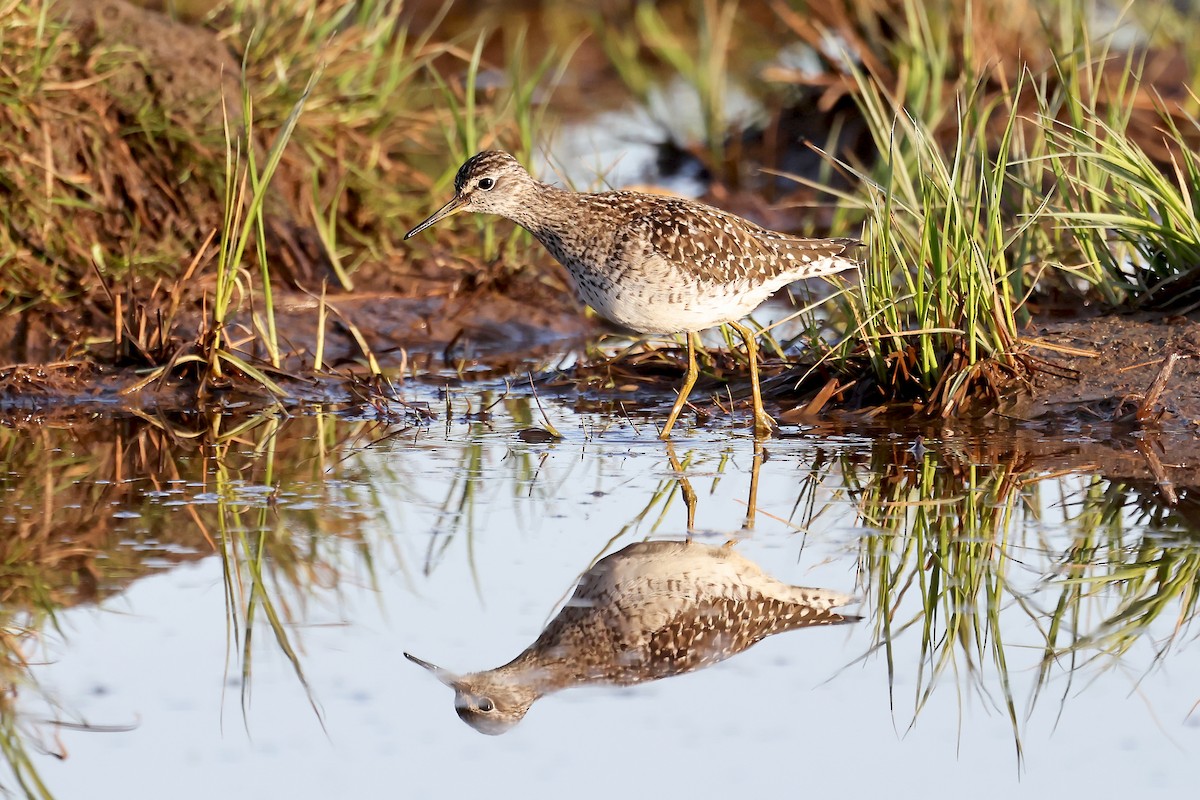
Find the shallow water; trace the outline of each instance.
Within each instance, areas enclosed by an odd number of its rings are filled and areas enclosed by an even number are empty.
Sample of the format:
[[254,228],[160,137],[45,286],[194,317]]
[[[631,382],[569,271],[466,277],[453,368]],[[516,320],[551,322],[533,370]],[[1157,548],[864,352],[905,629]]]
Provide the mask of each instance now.
[[[974,436],[948,430],[917,443],[911,435],[796,432],[759,452],[743,430],[724,427],[684,434],[669,448],[623,415],[583,414],[542,398],[562,441],[526,444],[518,434],[539,419],[529,398],[505,398],[477,422],[465,417],[496,398],[455,392],[450,419],[377,421],[359,410],[237,420],[222,417],[23,424],[2,430],[6,682],[17,688],[4,702],[4,752],[59,797],[115,795],[130,797],[454,795],[477,791],[499,797],[606,796],[635,787],[638,795],[883,792],[907,798],[958,785],[979,797],[1008,797],[1015,791],[1184,794],[1200,779],[1200,660],[1190,627],[1200,556],[1187,514],[1159,507],[1151,489],[1075,471],[1051,476],[1028,461],[973,463]],[[455,718],[452,691],[403,657],[404,651],[460,672],[498,667],[533,642],[582,574],[599,558],[644,539],[683,539],[688,519],[680,477],[694,490],[696,542],[715,546],[735,538],[737,551],[783,582],[856,593],[861,623],[780,633],[713,667],[633,687],[570,688],[537,701],[524,721],[502,737],[484,737]],[[744,531],[756,471],[754,526]]]

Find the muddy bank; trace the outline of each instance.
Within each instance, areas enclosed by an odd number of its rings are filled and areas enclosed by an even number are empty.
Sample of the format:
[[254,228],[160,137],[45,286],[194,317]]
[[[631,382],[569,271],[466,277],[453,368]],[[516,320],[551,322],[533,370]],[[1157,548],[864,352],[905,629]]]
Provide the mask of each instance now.
[[[270,368],[254,337],[250,313],[236,314],[228,324],[233,336],[251,342],[246,352],[288,395],[277,399],[261,385],[235,375],[218,384],[203,381],[194,364],[171,369],[147,382],[154,369],[115,354],[111,360],[71,359],[40,363],[0,363],[0,409],[38,413],[78,407],[101,413],[190,410],[213,403],[260,407],[280,402],[287,406],[326,402],[343,402],[361,395],[377,367],[393,385],[402,386],[407,379],[422,377],[437,381],[480,380],[522,375],[578,350],[602,326],[577,307],[523,302],[497,293],[417,298],[380,292],[348,293],[325,299],[303,292],[282,292],[276,299],[275,320],[286,349],[280,369]],[[202,321],[195,313],[181,320],[174,333],[175,344],[184,355],[197,351],[184,343],[198,340]],[[0,336],[17,342],[30,318],[0,317]],[[318,347],[322,350],[322,365],[315,364]]]
[[[1131,409],[1139,406],[1150,396],[1154,420],[1144,420],[1170,429],[1200,435],[1200,315],[1174,316],[1162,313],[1117,314],[1037,325],[1028,335],[1029,352],[1038,367],[1032,390],[1006,411],[1007,416],[1041,422],[1063,434],[1086,430],[1090,425],[1123,421],[1132,426],[1138,420],[1127,418]],[[1160,392],[1155,392],[1155,382],[1168,369]]]
[[[13,136],[1,150],[0,247],[6,254],[5,280],[0,282],[0,364],[53,362],[76,357],[94,347],[98,358],[105,358],[106,340],[125,340],[113,362],[144,349],[164,364],[172,354],[165,342],[188,339],[196,327],[173,313],[209,315],[222,249],[231,252],[228,238],[246,237],[237,302],[245,308],[263,297],[259,260],[267,261],[274,290],[341,296],[352,306],[359,291],[428,299],[494,293],[535,303],[534,324],[542,324],[539,309],[572,307],[562,282],[541,268],[548,258],[526,246],[504,246],[505,260],[482,247],[475,227],[447,231],[436,241],[399,244],[401,235],[431,206],[436,182],[449,163],[441,152],[432,175],[412,165],[445,147],[442,129],[433,116],[418,125],[411,118],[418,110],[400,104],[364,101],[379,94],[370,86],[355,95],[337,84],[374,75],[379,57],[368,45],[390,29],[345,28],[333,43],[307,44],[304,20],[239,15],[227,9],[203,24],[193,24],[120,0],[57,0],[39,18],[40,3],[13,13],[11,38],[13,67],[10,89],[20,102],[0,104],[0,122]],[[308,78],[325,61],[317,110],[302,114],[262,198],[262,229],[245,224],[249,196],[230,198],[229,189],[245,192],[251,153],[260,174]],[[297,48],[285,66],[264,64],[269,35]],[[326,23],[336,12],[321,5],[307,25]],[[402,51],[389,58],[430,59],[430,53]],[[437,103],[436,92],[423,91],[421,104]],[[525,251],[539,259],[536,269],[526,269]],[[319,52],[311,65],[305,45]],[[481,116],[491,99],[478,100]],[[418,319],[401,308],[398,317]]]
[[[415,298],[379,292],[346,293],[326,299],[295,291],[277,298],[276,321],[288,351],[281,369],[269,371],[292,395],[283,404],[347,401],[346,380],[369,377],[373,362],[397,385],[413,377],[437,383],[525,378],[530,370],[538,372],[540,389],[587,406],[593,401],[619,400],[626,409],[654,411],[671,403],[684,366],[681,354],[671,349],[621,355],[607,363],[594,354],[561,370],[554,365],[583,351],[608,326],[575,304],[532,303],[495,293]],[[1120,438],[1141,430],[1184,436],[1200,436],[1200,313],[1188,317],[1148,314],[1120,314],[1038,324],[1026,331],[1023,342],[1032,370],[1027,381],[995,415],[1047,434],[1077,436],[1100,430]],[[188,409],[196,406],[197,377],[182,368],[141,388],[146,369],[71,360],[49,364],[0,366],[0,407],[37,411],[83,403],[103,409]],[[814,414],[805,413],[823,389],[821,379],[797,388],[794,377],[810,373],[801,356],[798,367],[769,358],[763,365],[773,409],[787,431],[826,424],[870,425],[855,407],[831,401]],[[732,408],[739,414],[750,386],[744,367],[734,355],[714,350],[693,398],[695,420],[701,424],[727,424]],[[262,387],[236,380],[210,395],[260,405],[272,400]],[[896,423],[916,431],[939,422],[918,414]],[[252,341],[249,315],[234,318],[230,329]],[[320,338],[324,339],[322,369],[313,363]],[[183,334],[197,336],[198,319]],[[252,350],[247,354],[261,359],[265,354]]]

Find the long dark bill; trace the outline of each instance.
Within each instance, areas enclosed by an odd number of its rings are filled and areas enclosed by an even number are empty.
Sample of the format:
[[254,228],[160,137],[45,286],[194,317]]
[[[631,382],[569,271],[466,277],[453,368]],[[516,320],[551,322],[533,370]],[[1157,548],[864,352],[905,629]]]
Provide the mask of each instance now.
[[437,677],[439,681],[448,686],[453,686],[457,676],[447,670],[425,661],[405,651],[404,655],[408,660],[422,667],[430,672]]
[[462,208],[466,201],[464,197],[456,196],[427,219],[408,232],[404,237],[405,241],[420,232],[442,220],[459,212]]

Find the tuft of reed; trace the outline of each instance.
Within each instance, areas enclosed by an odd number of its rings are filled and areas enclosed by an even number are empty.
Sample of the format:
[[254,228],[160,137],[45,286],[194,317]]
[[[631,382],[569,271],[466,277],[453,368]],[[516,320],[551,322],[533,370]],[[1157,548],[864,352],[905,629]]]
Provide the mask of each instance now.
[[[1028,15],[1005,22],[997,18],[998,4],[946,0],[935,9],[907,0],[891,20],[895,33],[885,53],[876,52],[843,21],[841,32],[858,45],[861,64],[845,64],[851,90],[879,158],[874,163],[837,165],[859,183],[856,189],[835,189],[797,178],[832,193],[861,218],[868,247],[858,290],[840,295],[845,320],[840,355],[867,359],[880,402],[901,401],[922,413],[944,416],[990,410],[1023,387],[1030,372],[1018,332],[1031,317],[1028,301],[1072,293],[1081,301],[1195,308],[1200,299],[1200,266],[1195,208],[1200,185],[1200,164],[1195,154],[1200,130],[1178,101],[1166,102],[1139,77],[1148,55],[1115,50],[1112,35],[1092,32],[1087,4],[1062,0],[1031,30]],[[1056,58],[1031,63],[1001,49],[996,61],[987,36],[1003,42],[1022,27],[1046,42]],[[948,26],[933,25],[935,14],[951,14]]]
[[1030,145],[1018,121],[1023,80],[1006,97],[984,97],[982,75],[956,96],[957,133],[946,147],[930,127],[909,112],[866,75],[858,73],[858,102],[880,153],[880,163],[869,173],[859,173],[864,185],[864,238],[869,244],[858,291],[840,294],[852,345],[858,343],[869,357],[877,382],[896,399],[916,399],[927,413],[947,416],[965,410],[982,389],[984,403],[992,403],[1007,382],[991,380],[997,373],[1018,378],[1023,368],[1017,353],[1019,317],[1028,289],[1025,268],[1035,258],[1038,227],[1047,210],[1044,202],[1013,215],[1007,206],[1014,187],[1021,188]]
[[1066,122],[1046,117],[1046,135],[1055,148],[1048,159],[1060,188],[1058,204],[1050,218],[1069,231],[1073,244],[1085,257],[1086,270],[1080,271],[1107,302],[1140,307],[1174,308],[1184,313],[1200,306],[1200,161],[1193,144],[1200,141],[1200,124],[1193,117],[1182,120],[1160,106],[1162,139],[1167,165],[1157,162],[1119,121],[1106,120],[1091,114]]
[[262,371],[234,352],[227,329],[236,294],[246,292],[253,307],[254,279],[243,261],[248,243],[255,242],[259,271],[259,290],[262,295],[261,307],[252,309],[252,319],[257,342],[264,346],[269,365],[277,370],[282,366],[272,298],[272,278],[266,244],[267,236],[264,208],[268,187],[281,162],[286,147],[320,74],[320,69],[308,77],[308,83],[277,133],[260,172],[255,151],[256,140],[253,131],[254,108],[249,92],[242,91],[242,130],[236,134],[231,131],[226,115],[226,175],[224,220],[218,242],[215,287],[206,328],[202,333],[202,357],[206,360],[207,380],[222,380],[226,366],[236,369],[276,395],[286,395],[285,391]]

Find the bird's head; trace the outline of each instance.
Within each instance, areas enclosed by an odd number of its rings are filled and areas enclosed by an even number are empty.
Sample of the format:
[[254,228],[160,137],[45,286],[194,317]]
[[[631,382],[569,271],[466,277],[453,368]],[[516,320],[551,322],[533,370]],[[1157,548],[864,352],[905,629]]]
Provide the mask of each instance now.
[[498,735],[506,732],[521,721],[539,695],[534,687],[495,672],[483,672],[459,676],[405,652],[406,658],[431,672],[444,684],[455,690],[455,711],[461,719],[479,732],[489,735]]
[[466,161],[457,172],[455,179],[455,195],[449,202],[405,235],[407,239],[442,220],[462,211],[489,213],[511,218],[527,205],[529,194],[536,188],[536,182],[514,157],[503,151],[492,150],[479,153]]

